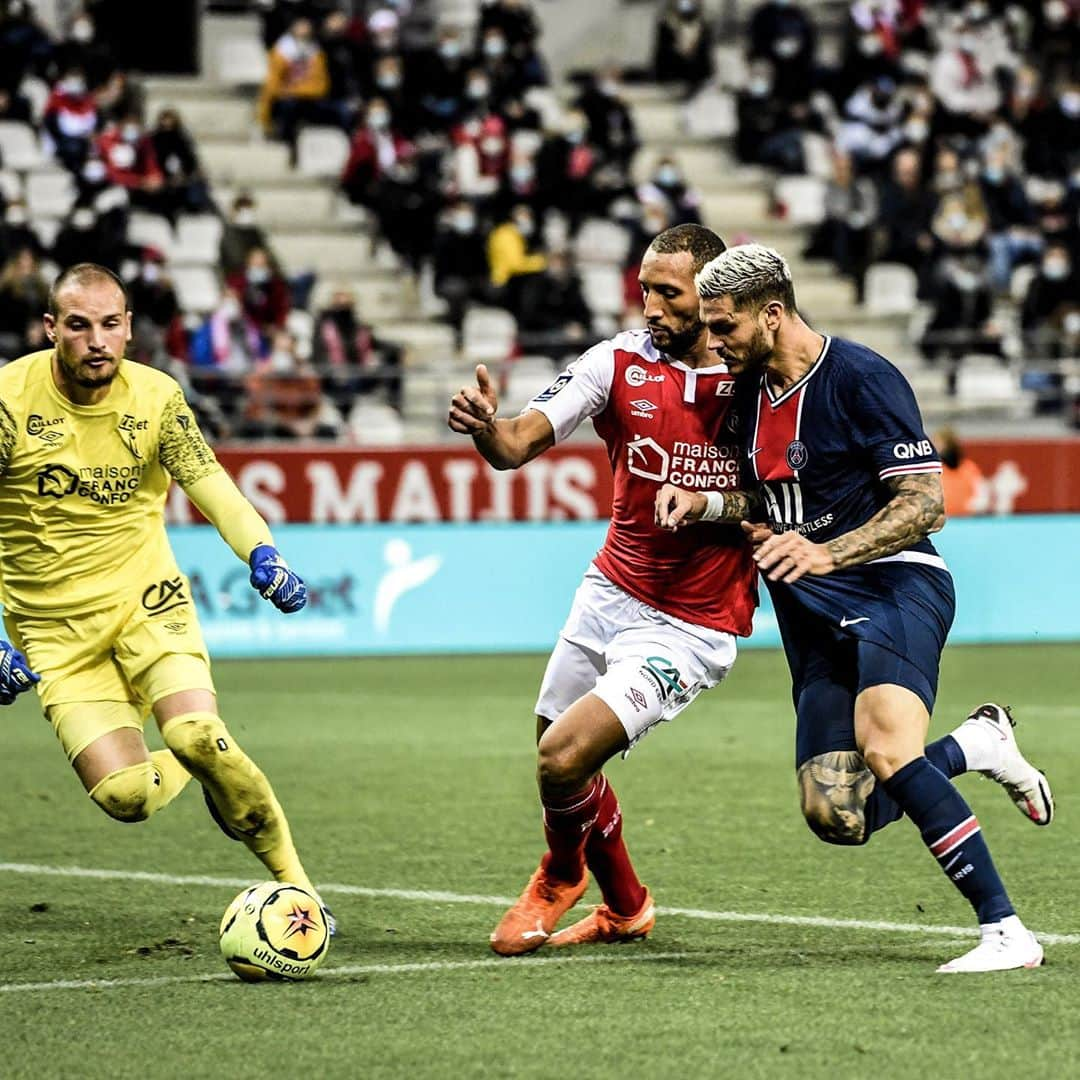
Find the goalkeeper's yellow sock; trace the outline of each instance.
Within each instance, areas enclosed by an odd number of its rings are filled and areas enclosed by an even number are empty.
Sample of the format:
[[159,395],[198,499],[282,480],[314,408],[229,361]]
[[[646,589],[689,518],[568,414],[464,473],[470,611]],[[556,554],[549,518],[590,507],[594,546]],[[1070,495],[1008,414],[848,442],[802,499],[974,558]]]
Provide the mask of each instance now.
[[266,777],[235,742],[218,716],[208,712],[193,712],[170,719],[161,731],[167,745],[187,770],[200,781],[228,829],[256,855],[276,880],[293,883],[317,895],[298,857],[284,813]]

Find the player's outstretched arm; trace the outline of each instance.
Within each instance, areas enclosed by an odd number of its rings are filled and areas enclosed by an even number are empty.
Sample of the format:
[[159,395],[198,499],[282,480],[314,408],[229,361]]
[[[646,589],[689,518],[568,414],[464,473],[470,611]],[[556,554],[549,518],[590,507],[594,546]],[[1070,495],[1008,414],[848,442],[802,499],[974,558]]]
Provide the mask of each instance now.
[[13,703],[17,695],[30,689],[40,681],[40,676],[32,671],[25,656],[10,643],[0,640],[0,705],[9,705]]
[[737,523],[755,517],[761,502],[754,493],[742,491],[718,492],[698,492],[688,491],[671,484],[664,484],[657,492],[654,518],[657,525],[664,529],[675,531],[681,527],[698,521],[730,523]]
[[485,365],[481,364],[476,367],[476,386],[464,386],[451,400],[448,416],[448,426],[455,432],[471,436],[478,451],[497,470],[517,469],[555,444],[554,430],[548,418],[534,409],[511,419],[496,418],[498,404],[497,395]]

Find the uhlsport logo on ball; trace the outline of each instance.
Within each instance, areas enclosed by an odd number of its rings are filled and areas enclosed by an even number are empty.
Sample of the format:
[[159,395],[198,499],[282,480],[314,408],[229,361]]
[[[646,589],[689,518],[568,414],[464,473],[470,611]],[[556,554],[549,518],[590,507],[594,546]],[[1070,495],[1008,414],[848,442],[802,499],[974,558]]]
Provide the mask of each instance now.
[[329,935],[324,913],[318,900],[305,890],[295,885],[271,881],[253,886],[240,893],[226,909],[220,927],[220,946],[223,957],[236,975],[245,981],[284,980],[302,980],[310,977],[325,958],[329,943]]

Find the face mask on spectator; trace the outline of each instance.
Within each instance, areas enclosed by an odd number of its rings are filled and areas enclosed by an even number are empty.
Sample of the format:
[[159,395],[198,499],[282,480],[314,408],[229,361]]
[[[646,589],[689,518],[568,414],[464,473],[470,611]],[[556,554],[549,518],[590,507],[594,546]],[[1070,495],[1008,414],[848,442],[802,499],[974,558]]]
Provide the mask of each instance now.
[[949,230],[958,232],[964,230],[969,223],[969,219],[966,213],[962,211],[955,211],[947,215],[945,225]]
[[516,214],[513,218],[514,223],[523,236],[528,237],[534,232],[535,224],[531,214]]
[[401,76],[396,72],[384,72],[376,76],[376,85],[383,90],[395,90],[401,86]]
[[94,25],[89,19],[79,19],[73,24],[71,32],[71,38],[75,41],[81,43],[87,43],[93,40],[94,36]]
[[369,126],[377,130],[384,130],[389,126],[390,118],[389,113],[385,110],[377,109],[368,112],[368,122]]
[[999,165],[995,165],[987,164],[983,170],[983,176],[991,184],[999,184],[1005,179],[1005,170]]
[[8,225],[17,226],[22,226],[26,224],[28,219],[26,208],[20,205],[13,205],[7,209],[5,220]]
[[451,216],[451,224],[453,229],[460,234],[468,234],[474,231],[476,224],[476,218],[474,213],[469,210],[457,210]]
[[248,227],[255,225],[256,220],[255,210],[251,207],[244,207],[235,211],[234,220],[237,226]]
[[71,223],[74,228],[80,230],[86,230],[90,229],[94,226],[96,219],[92,210],[85,208],[74,212],[71,219]]
[[138,140],[140,133],[139,125],[132,123],[126,123],[121,128],[120,134],[125,141],[130,143]]
[[491,156],[495,156],[502,153],[505,145],[504,140],[498,136],[488,136],[480,141],[480,147],[483,153]]
[[225,318],[230,321],[235,319],[240,315],[241,311],[240,304],[236,298],[231,296],[224,299],[219,308],[219,313]]
[[618,82],[610,78],[606,78],[599,81],[597,85],[600,93],[608,97],[617,97],[619,90]]
[[976,2],[969,3],[965,10],[965,14],[969,23],[975,24],[979,24],[986,21],[989,17],[989,10],[986,4],[981,2],[981,0],[976,0]]
[[1080,115],[1080,91],[1074,90],[1070,90],[1062,93],[1059,98],[1059,103],[1062,111],[1069,117],[1075,117]]
[[581,126],[576,126],[567,130],[565,137],[570,142],[574,144],[579,144],[585,139],[585,129]]
[[677,7],[678,12],[683,18],[688,20],[694,18],[697,14],[697,5],[696,0],[679,0]]
[[1048,279],[1056,281],[1064,279],[1068,277],[1070,270],[1069,262],[1065,259],[1054,256],[1045,259],[1042,265],[1042,275]]
[[929,134],[929,125],[922,121],[911,121],[904,125],[903,131],[904,135],[908,140],[916,143],[920,143],[926,140]]
[[866,56],[875,56],[880,54],[883,47],[880,38],[875,34],[865,34],[859,40],[858,48],[861,53]]
[[511,167],[509,171],[510,177],[515,184],[523,186],[531,183],[535,178],[535,170],[533,166],[529,164],[519,164]]
[[247,268],[246,275],[247,281],[252,284],[263,284],[267,282],[271,276],[269,268],[264,266],[255,266]]
[[980,275],[976,272],[965,267],[959,265],[951,268],[949,276],[954,284],[960,289],[965,292],[972,291],[979,287],[980,283]]
[[439,54],[445,59],[457,59],[461,53],[461,47],[459,42],[455,39],[449,39],[441,42],[438,48]]
[[681,175],[678,168],[671,164],[665,164],[660,166],[657,170],[655,178],[657,184],[666,187],[672,187],[678,185],[681,180]]
[[769,78],[763,76],[759,76],[749,80],[748,85],[748,89],[751,96],[758,97],[764,97],[771,91],[771,82]]
[[467,95],[474,100],[481,100],[487,97],[489,93],[489,85],[486,80],[471,80],[467,85]]
[[158,282],[160,278],[160,269],[157,264],[152,262],[144,265],[142,269],[142,277],[145,282],[152,284]]
[[782,58],[788,58],[792,57],[798,53],[800,46],[800,38],[790,35],[777,38],[774,44],[774,51],[776,55]]
[[63,92],[70,95],[77,96],[84,94],[86,90],[86,86],[85,79],[80,76],[70,76],[60,81],[59,87]]
[[87,162],[84,166],[82,172],[82,176],[88,183],[95,184],[101,183],[106,177],[106,167],[104,162],[95,159]]
[[505,54],[507,50],[506,40],[500,35],[492,35],[485,37],[483,44],[483,52],[486,57],[493,59],[501,58]]
[[1043,5],[1043,12],[1046,20],[1050,25],[1058,26],[1063,23],[1067,19],[1069,12],[1069,6],[1066,0],[1051,0]]

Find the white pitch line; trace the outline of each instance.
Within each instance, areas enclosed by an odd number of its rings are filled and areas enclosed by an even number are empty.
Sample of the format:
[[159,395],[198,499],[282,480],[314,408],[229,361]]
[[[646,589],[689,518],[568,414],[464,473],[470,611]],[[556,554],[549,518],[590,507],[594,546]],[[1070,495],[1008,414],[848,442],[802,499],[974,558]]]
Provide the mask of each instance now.
[[[520,970],[538,965],[544,966],[562,963],[628,963],[676,961],[690,958],[693,954],[681,952],[623,954],[619,955],[565,956],[530,957],[526,959],[489,958],[466,961],[437,961],[388,964],[347,965],[321,969],[317,978],[369,975],[388,975],[430,972],[447,972],[512,966]],[[24,993],[61,990],[144,988],[155,988],[167,985],[235,981],[236,977],[226,971],[198,975],[108,979],[60,980],[32,983],[16,983],[0,984],[0,993]]]
[[[957,937],[977,936],[978,928],[811,916],[667,907],[659,907],[656,912],[662,915],[718,922],[748,922],[816,928]],[[151,872],[14,863],[0,863],[0,873],[106,880],[140,881],[157,884],[206,886],[241,889],[251,884],[250,879],[216,877],[199,875],[173,875]],[[319,886],[322,893],[437,903],[472,904],[484,906],[505,907],[514,901],[510,897],[437,891],[378,888],[332,883]],[[1080,945],[1080,935],[1035,931],[1041,943],[1051,945]]]

